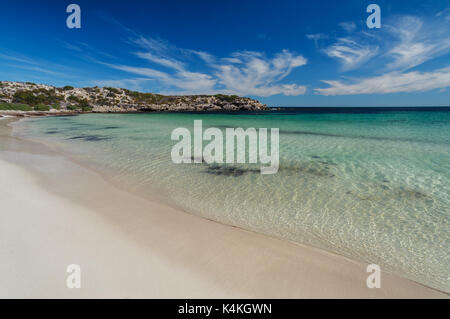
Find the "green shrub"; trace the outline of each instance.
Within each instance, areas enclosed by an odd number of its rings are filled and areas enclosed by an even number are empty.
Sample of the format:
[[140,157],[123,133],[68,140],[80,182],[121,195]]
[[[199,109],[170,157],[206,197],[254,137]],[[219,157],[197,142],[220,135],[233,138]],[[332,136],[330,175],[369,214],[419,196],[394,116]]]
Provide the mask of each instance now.
[[32,111],[32,107],[28,105],[22,104],[4,103],[0,103],[0,110],[13,110],[28,111]]
[[120,94],[120,91],[118,89],[110,87],[104,87],[104,89],[106,89],[110,91],[112,93],[116,94]]
[[76,111],[74,110],[79,110],[79,109],[78,105],[68,105],[67,108],[67,110]]
[[92,107],[88,105],[87,106],[83,105],[84,106],[79,106],[83,112],[90,112],[92,111]]
[[13,102],[15,103],[31,105],[36,105],[44,102],[42,97],[38,96],[36,96],[32,93],[28,91],[23,91],[21,90],[14,93],[13,98]]
[[61,105],[58,103],[57,103],[53,105],[52,104],[52,108],[58,110],[59,110],[61,109]]
[[39,111],[49,111],[50,109],[51,108],[47,105],[43,104],[37,104],[39,105],[34,106],[34,110]]
[[231,95],[215,94],[217,95],[213,95],[217,98],[223,101],[232,102],[233,102],[238,98],[240,97],[236,95]]
[[79,110],[83,111],[84,112],[88,112],[92,111],[92,107],[91,107],[86,99],[78,99],[77,97],[78,104],[74,105],[69,105],[68,104],[67,109],[72,111]]
[[66,85],[68,86],[64,86],[63,89],[63,91],[72,90],[75,88],[72,86]]
[[64,99],[60,96],[57,96],[55,90],[48,90],[42,88],[36,89],[32,91],[25,91],[21,90],[16,92],[13,96],[13,103],[25,104],[33,106],[40,104],[49,105],[53,104]]
[[92,107],[91,107],[86,99],[83,99],[82,101],[81,99],[78,105],[78,109],[79,108],[84,112],[88,112],[92,110]]
[[75,102],[79,102],[80,100],[79,98],[73,95],[70,95],[68,98],[69,101]]
[[163,103],[169,101],[170,97],[164,96],[164,95],[148,93],[143,93],[135,91],[131,91],[126,89],[124,89],[125,94],[133,98],[135,102],[140,103],[147,103],[154,104]]

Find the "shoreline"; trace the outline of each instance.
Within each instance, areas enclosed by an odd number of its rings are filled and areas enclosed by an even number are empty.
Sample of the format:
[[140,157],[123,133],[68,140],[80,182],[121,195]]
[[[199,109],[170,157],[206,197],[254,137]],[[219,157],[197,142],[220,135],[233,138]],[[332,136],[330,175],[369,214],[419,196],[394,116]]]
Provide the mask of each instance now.
[[[0,296],[5,298],[20,297],[67,298],[94,297],[119,298],[127,297],[182,298],[348,298],[449,298],[447,294],[394,275],[382,273],[381,289],[367,289],[366,284],[367,273],[365,264],[315,248],[255,233],[194,216],[163,204],[150,201],[116,188],[97,173],[82,166],[59,154],[55,154],[31,141],[23,141],[9,135],[7,125],[15,119],[0,121],[0,170],[9,184],[0,183],[2,200],[6,213],[2,215],[2,238],[0,246],[1,281],[6,283],[0,290]],[[65,284],[65,267],[78,257],[83,274],[87,267],[86,284],[80,289],[66,289]],[[34,267],[27,262],[38,260],[38,266]],[[31,232],[23,234],[22,224]]]

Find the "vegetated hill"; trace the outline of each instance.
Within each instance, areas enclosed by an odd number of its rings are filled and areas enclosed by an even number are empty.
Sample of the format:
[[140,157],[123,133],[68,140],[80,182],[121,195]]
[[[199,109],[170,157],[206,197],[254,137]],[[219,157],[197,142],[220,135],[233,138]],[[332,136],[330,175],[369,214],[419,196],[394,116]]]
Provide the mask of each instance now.
[[36,111],[44,111],[61,112],[72,111],[95,112],[134,112],[167,111],[219,111],[256,110],[268,110],[267,106],[254,99],[232,95],[205,95],[171,96],[149,93],[143,93],[120,88],[102,87],[75,88],[71,86],[67,86],[60,88],[48,85],[18,82],[0,81],[0,110],[11,109],[23,110],[23,106],[27,105]]

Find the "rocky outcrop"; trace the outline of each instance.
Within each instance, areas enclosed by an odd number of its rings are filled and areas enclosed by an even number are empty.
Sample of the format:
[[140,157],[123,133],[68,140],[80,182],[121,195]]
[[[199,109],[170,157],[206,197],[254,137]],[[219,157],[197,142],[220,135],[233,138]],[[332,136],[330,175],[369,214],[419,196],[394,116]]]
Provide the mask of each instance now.
[[2,81],[0,85],[0,103],[9,104],[22,104],[32,106],[34,110],[43,111],[47,108],[54,113],[71,111],[96,112],[140,112],[163,111],[236,111],[245,110],[249,111],[262,110],[268,110],[267,106],[254,99],[232,95],[224,95],[220,94],[214,95],[169,96],[150,93],[145,93],[119,88],[103,87],[75,88],[68,86],[61,88],[42,84]]

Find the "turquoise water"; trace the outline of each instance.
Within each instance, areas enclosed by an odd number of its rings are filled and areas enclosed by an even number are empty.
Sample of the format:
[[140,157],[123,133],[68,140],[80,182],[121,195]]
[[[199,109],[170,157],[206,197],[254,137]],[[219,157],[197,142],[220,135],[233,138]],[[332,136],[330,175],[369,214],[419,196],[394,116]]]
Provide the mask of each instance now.
[[[53,143],[76,158],[96,165],[108,171],[113,181],[146,196],[156,196],[191,213],[228,224],[314,246],[365,262],[379,264],[382,269],[450,293],[450,139],[450,111],[415,112],[372,110],[336,113],[332,111],[308,112],[293,111],[235,114],[158,114],[89,114],[71,117],[52,117],[32,119],[21,123],[15,129],[16,135],[37,138]],[[170,153],[174,142],[169,138],[173,129],[179,127],[193,128],[193,121],[202,119],[204,127],[280,128],[280,169],[276,175],[260,175],[258,166],[241,164],[226,169],[205,164],[172,164]]]

